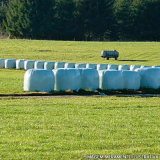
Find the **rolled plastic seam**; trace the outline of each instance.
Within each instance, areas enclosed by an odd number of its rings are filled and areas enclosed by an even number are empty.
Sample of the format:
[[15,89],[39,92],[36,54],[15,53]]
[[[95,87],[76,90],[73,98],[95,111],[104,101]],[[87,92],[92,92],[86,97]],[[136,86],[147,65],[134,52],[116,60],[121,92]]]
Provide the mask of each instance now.
[[134,71],[131,71],[125,70],[123,71],[122,72],[124,84],[124,87],[125,89],[138,90],[140,89],[140,78],[141,80],[140,75],[138,72]]
[[118,68],[118,70],[129,70],[130,69],[130,65],[119,65]]
[[5,68],[5,59],[1,58],[0,61],[0,68]]
[[135,70],[138,72],[139,72],[141,78],[140,85],[141,87],[145,87],[145,88],[147,87],[155,89],[159,89],[160,87],[160,68],[156,67],[158,68],[140,68]]
[[131,65],[130,68],[131,71],[134,71],[136,69],[142,67],[139,65]]
[[12,68],[16,68],[16,59],[6,59],[5,62],[5,68],[9,68],[7,69]]
[[108,64],[108,70],[118,70],[118,66],[120,65],[114,64]]
[[24,90],[27,91],[31,91],[46,92],[50,92],[54,90],[54,75],[52,71],[51,70],[39,69],[30,69],[28,70],[27,70],[24,76]]
[[95,69],[89,68],[85,68],[83,69],[79,69],[81,77],[81,89],[88,89],[95,90],[99,88],[99,74],[97,70]]
[[79,64],[75,64],[75,68],[86,68],[86,63],[77,63]]
[[44,69],[51,70],[55,69],[54,68],[55,62],[45,62],[44,65]]
[[34,69],[34,66],[35,60],[26,60],[24,63],[24,69],[26,70],[30,69]]
[[75,68],[75,64],[77,63],[65,63],[64,68]]
[[108,64],[97,64],[97,70],[104,70],[108,69]]
[[98,69],[97,68],[97,64],[93,64],[89,63],[87,65],[86,63],[86,68]]
[[81,83],[81,78],[80,73],[78,69],[71,68],[67,69],[68,68],[64,69],[66,68],[62,69],[64,68],[60,68],[58,69],[54,69],[52,70],[54,74],[55,78],[55,87],[54,87],[56,91],[61,91],[61,90],[63,91],[71,89],[72,90],[76,90],[76,91],[80,89]]
[[100,79],[99,83],[99,87],[102,89],[107,89],[116,90],[120,90],[124,89],[124,85],[122,71],[114,70],[101,70],[103,71],[99,71],[99,79]]
[[45,61],[35,61],[34,65],[34,69],[44,69],[44,65]]
[[16,69],[24,69],[24,64],[25,60],[23,59],[18,59],[20,60],[16,60]]
[[65,62],[55,62],[55,69],[62,68],[64,68]]

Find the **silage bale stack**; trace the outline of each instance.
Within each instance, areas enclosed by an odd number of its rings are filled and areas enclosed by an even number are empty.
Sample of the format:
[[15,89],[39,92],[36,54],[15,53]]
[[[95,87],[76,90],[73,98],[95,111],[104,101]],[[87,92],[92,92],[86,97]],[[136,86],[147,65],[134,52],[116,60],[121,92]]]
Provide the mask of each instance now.
[[108,64],[108,70],[118,70],[118,66],[120,65],[114,64]]
[[54,74],[55,78],[55,90],[60,91],[62,90],[63,91],[71,89],[72,90],[79,90],[81,85],[81,78],[80,73],[78,69],[74,69],[70,68],[68,69],[64,69],[60,68],[62,69],[56,69],[52,70]]
[[16,68],[16,59],[6,59],[5,62],[5,68],[11,69],[9,68]]
[[30,69],[34,69],[34,66],[35,60],[26,60],[24,63],[24,69],[26,70]]
[[108,64],[97,64],[97,70],[107,70],[108,68]]
[[99,71],[99,85],[100,89],[107,89],[116,90],[120,90],[124,89],[124,83],[123,78],[122,71],[116,70],[101,70],[103,71]]
[[5,68],[5,59],[1,58],[0,61],[0,68]]
[[86,63],[77,63],[79,64],[75,64],[75,68],[86,68]]
[[55,69],[54,68],[55,62],[45,62],[44,65],[44,69],[51,70]]
[[27,91],[34,91],[45,92],[49,92],[54,90],[54,75],[52,71],[51,70],[39,69],[30,69],[28,70],[27,70],[24,76],[24,90]]
[[75,68],[75,64],[77,63],[65,63],[64,69],[65,68]]
[[142,68],[136,69],[137,73],[138,71],[141,77],[141,84],[140,82],[141,87],[147,87],[155,89],[159,89],[160,87],[160,68],[156,67],[158,68],[153,68],[149,67],[151,68]]
[[97,68],[97,64],[88,63],[87,65],[86,63],[86,68],[98,69]]
[[45,61],[35,61],[34,65],[34,69],[44,69],[44,65]]
[[124,86],[125,89],[137,90],[140,89],[140,80],[141,78],[139,73],[135,71],[131,71],[126,70],[122,71]]
[[95,69],[87,68],[83,68],[85,69],[79,69],[81,77],[81,89],[88,89],[95,90],[99,88],[99,74],[97,70]]
[[118,70],[129,70],[130,69],[130,65],[119,65],[118,68]]
[[25,60],[23,59],[18,59],[20,60],[16,60],[16,69],[24,69],[24,64]]
[[65,62],[55,62],[55,67],[54,65],[55,69],[61,68],[64,68]]

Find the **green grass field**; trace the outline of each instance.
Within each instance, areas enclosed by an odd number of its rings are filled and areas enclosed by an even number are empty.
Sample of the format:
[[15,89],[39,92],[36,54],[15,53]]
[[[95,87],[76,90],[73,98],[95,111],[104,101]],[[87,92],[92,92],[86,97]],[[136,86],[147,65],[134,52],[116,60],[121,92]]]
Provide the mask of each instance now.
[[97,97],[92,97],[48,98],[15,98],[11,97],[5,98],[0,98],[0,117],[1,121],[0,126],[1,131],[0,138],[0,152],[1,154],[0,159],[49,159],[63,160],[70,159],[86,159],[84,155],[132,155],[160,155],[160,118],[160,101],[159,97],[146,98],[134,97]]

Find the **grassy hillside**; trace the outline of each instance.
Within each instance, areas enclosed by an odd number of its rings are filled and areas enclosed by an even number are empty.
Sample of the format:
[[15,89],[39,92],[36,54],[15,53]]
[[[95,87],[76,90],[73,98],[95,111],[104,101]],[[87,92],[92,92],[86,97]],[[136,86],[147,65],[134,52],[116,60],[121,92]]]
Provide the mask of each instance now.
[[41,160],[39,159],[71,160],[85,159],[85,155],[132,155],[159,155],[160,151],[159,134],[160,136],[160,100],[158,97],[150,98],[128,97],[83,97],[61,98],[20,98],[20,99],[9,97],[11,98],[0,98],[0,111],[1,127],[0,142],[1,140],[0,149],[0,159],[28,159]]
[[[119,64],[123,64],[151,65],[149,66],[156,65],[160,65],[160,42],[92,42],[60,41],[49,41],[41,40],[43,41],[33,40],[0,40],[0,58],[4,58],[9,59],[13,58],[17,59],[40,60],[53,61],[57,62],[64,61],[62,62],[89,63],[98,63]],[[120,55],[117,61],[113,59],[107,60],[100,57],[103,50],[117,50]]]

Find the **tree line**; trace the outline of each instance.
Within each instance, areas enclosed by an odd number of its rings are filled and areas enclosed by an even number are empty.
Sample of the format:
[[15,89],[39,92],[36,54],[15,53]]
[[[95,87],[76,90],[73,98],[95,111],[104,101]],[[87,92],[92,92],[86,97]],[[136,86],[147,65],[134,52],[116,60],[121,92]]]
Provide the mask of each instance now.
[[101,40],[99,41],[108,40],[127,40],[142,41],[146,40],[151,41],[160,41],[160,0],[0,0],[0,29],[1,33],[7,33],[10,37],[15,38],[40,39],[63,40]]

